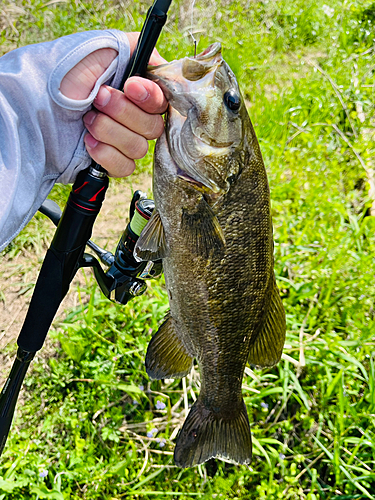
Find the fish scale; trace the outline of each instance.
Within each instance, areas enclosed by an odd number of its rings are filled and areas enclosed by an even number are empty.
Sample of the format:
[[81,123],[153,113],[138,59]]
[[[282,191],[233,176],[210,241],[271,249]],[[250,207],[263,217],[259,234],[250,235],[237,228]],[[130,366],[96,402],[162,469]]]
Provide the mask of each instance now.
[[285,340],[285,315],[274,277],[273,242],[268,181],[257,139],[233,73],[222,58],[220,44],[214,44],[195,58],[186,58],[154,68],[147,76],[159,84],[169,101],[165,132],[156,143],[153,174],[155,210],[138,241],[135,251],[137,257],[146,260],[162,258],[170,309],[166,319],[150,342],[146,357],[146,370],[152,379],[177,378],[188,374],[195,358],[200,369],[201,387],[199,397],[192,407],[178,436],[174,456],[176,464],[182,467],[190,467],[215,457],[237,464],[250,464],[252,450],[250,428],[241,390],[243,374],[247,362],[261,366],[271,366],[279,360]]

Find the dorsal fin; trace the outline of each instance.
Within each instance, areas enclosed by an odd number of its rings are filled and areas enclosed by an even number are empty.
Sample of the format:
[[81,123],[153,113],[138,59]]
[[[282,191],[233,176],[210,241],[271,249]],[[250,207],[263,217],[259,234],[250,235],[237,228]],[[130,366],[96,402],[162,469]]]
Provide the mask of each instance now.
[[280,359],[285,341],[286,331],[286,322],[284,309],[276,283],[275,278],[273,278],[273,283],[271,287],[271,296],[269,308],[262,328],[259,333],[254,344],[251,345],[248,360],[250,364],[262,366],[263,367],[275,365]]

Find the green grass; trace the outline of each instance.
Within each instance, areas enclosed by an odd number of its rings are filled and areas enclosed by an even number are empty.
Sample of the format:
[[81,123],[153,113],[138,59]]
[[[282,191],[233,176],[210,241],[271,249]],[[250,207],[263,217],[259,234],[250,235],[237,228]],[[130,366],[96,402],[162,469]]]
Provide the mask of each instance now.
[[[375,340],[374,290],[375,221],[369,214],[369,175],[373,169],[374,53],[375,3],[344,1],[321,1],[284,0],[276,1],[196,2],[195,17],[199,51],[212,41],[221,40],[225,57],[237,76],[262,148],[270,180],[275,239],[275,269],[287,316],[286,357],[273,369],[246,372],[243,392],[254,436],[254,459],[249,469],[213,461],[186,471],[173,466],[173,434],[184,418],[186,401],[190,404],[200,388],[196,370],[184,381],[149,383],[143,364],[147,345],[168,307],[163,283],[151,283],[147,294],[124,307],[109,303],[100,294],[89,273],[80,308],[70,311],[65,321],[55,325],[50,334],[57,354],[47,359],[41,353],[25,383],[25,403],[20,410],[0,465],[0,499],[90,499],[153,498],[347,500],[375,498]],[[50,5],[40,2],[18,2],[25,12],[14,16],[14,28],[7,26],[1,34],[3,50],[80,30],[110,27],[139,30],[148,2],[67,2]],[[190,21],[187,2],[175,1],[158,46],[161,54],[170,59],[194,53],[188,32]],[[8,249],[15,254],[26,244],[37,247],[40,237],[31,224]],[[63,204],[67,191],[57,187],[53,196]],[[165,410],[157,410],[157,400],[166,404]],[[149,155],[141,169],[150,163]],[[156,428],[152,438],[146,435]]]

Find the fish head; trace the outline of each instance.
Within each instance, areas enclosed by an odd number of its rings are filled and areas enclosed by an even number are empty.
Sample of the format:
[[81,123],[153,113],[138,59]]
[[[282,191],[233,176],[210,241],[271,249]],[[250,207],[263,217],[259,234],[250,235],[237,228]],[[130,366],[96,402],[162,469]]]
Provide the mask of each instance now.
[[235,76],[222,57],[220,43],[214,43],[196,57],[188,57],[155,67],[147,72],[147,77],[154,81],[160,86],[169,102],[166,120],[166,135],[170,156],[172,157],[177,177],[183,179],[199,191],[215,198],[226,193],[241,171],[241,153],[244,141],[244,121],[249,120],[244,102]]

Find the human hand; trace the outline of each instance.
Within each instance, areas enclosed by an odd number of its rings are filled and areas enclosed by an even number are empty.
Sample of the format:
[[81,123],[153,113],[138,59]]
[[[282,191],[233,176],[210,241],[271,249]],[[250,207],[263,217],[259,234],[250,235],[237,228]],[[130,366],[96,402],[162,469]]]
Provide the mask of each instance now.
[[[84,117],[84,123],[89,132],[84,139],[87,150],[91,157],[108,171],[109,175],[115,177],[123,177],[129,175],[134,171],[135,165],[134,159],[142,158],[148,151],[148,140],[157,138],[162,134],[164,126],[161,114],[167,109],[167,102],[160,88],[153,82],[140,77],[132,77],[126,81],[123,92],[104,85],[100,89],[94,102],[95,109],[89,111]],[[97,80],[105,71],[117,55],[117,50],[107,48],[95,51],[86,57],[66,74],[61,83],[60,90],[66,96],[73,99],[84,99],[88,97]],[[127,33],[132,54],[135,48],[139,33]],[[155,65],[161,64],[166,61],[154,50],[149,63]]]

